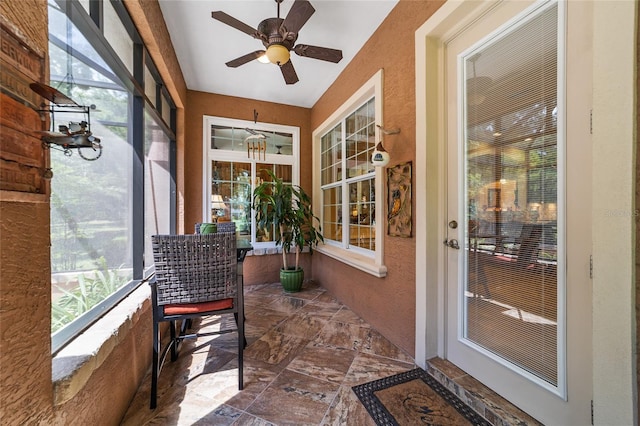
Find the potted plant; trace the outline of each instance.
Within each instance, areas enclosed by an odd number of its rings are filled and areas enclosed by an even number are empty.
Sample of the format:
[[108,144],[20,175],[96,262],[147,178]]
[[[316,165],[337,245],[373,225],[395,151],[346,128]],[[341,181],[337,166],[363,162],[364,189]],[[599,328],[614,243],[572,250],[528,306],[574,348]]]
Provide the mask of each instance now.
[[[258,228],[274,227],[276,244],[282,246],[282,268],[280,272],[280,279],[285,292],[295,292],[300,291],[304,277],[304,272],[299,265],[299,255],[306,245],[312,253],[314,247],[320,242],[325,242],[320,232],[321,228],[313,225],[319,220],[312,211],[310,198],[303,189],[296,185],[286,184],[271,171],[267,170],[270,180],[266,180],[256,187],[253,194],[253,207]],[[293,247],[295,251],[295,266],[289,266],[287,256]]]

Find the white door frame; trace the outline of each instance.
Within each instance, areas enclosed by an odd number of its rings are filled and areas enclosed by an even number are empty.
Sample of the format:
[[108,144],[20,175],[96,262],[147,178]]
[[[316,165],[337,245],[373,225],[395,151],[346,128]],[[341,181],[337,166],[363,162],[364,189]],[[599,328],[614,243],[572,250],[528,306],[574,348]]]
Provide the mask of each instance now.
[[[629,296],[635,294],[635,212],[634,196],[636,103],[633,89],[636,83],[635,64],[637,2],[594,2],[593,73],[594,112],[593,121],[593,182],[592,197],[603,202],[592,206],[594,254],[592,347],[593,369],[594,424],[638,424],[635,340],[635,305]],[[470,23],[470,18],[490,9],[495,1],[457,1],[449,0],[415,33],[416,85],[416,187],[426,189],[416,193],[416,315],[415,362],[424,368],[427,358],[444,355],[444,270],[443,251],[439,246],[444,239],[445,226],[443,177],[446,172],[443,148],[438,143],[444,139],[437,124],[444,97],[441,89],[428,91],[427,82],[437,78],[443,72],[441,42]],[[613,220],[607,212],[628,212]],[[616,246],[624,248],[622,255],[613,253]]]
[[416,261],[416,338],[415,363],[424,368],[427,359],[437,356],[444,357],[445,313],[444,262],[444,251],[441,247],[445,237],[446,212],[445,191],[443,180],[446,173],[446,162],[444,146],[445,130],[441,124],[445,100],[443,86],[436,84],[427,85],[427,81],[432,82],[441,81],[444,70],[444,42],[462,30],[478,16],[496,6],[496,2],[471,0],[467,2],[447,1],[416,33],[416,177],[416,187],[426,189],[416,193],[416,211],[419,218],[416,222],[416,259],[426,259],[426,262]]

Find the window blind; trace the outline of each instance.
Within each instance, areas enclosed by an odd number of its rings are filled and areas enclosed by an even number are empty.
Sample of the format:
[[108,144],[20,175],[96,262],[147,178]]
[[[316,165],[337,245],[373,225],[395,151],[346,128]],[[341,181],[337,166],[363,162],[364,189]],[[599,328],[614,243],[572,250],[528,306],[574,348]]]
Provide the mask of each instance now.
[[556,6],[545,10],[518,26],[489,40],[462,58],[465,78],[461,83],[464,95],[466,211],[467,215],[464,285],[464,338],[517,366],[555,385],[558,377],[558,267],[557,256],[558,230],[558,139],[557,135],[558,53],[558,15]]

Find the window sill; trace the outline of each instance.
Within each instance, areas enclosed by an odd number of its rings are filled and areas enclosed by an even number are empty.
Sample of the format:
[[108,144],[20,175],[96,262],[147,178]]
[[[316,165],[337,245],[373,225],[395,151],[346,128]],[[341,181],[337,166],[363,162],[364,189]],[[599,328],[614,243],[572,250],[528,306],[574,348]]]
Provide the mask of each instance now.
[[386,277],[387,269],[385,265],[376,263],[374,258],[368,257],[360,254],[353,251],[330,245],[324,244],[325,245],[320,245],[314,250],[362,271],[379,278]]
[[127,335],[135,325],[144,311],[150,308],[150,289],[148,285],[142,284],[103,317],[76,338],[53,357],[52,362],[52,377],[54,392],[54,405],[60,405],[70,400],[81,391],[92,375],[94,371],[100,367],[112,351]]

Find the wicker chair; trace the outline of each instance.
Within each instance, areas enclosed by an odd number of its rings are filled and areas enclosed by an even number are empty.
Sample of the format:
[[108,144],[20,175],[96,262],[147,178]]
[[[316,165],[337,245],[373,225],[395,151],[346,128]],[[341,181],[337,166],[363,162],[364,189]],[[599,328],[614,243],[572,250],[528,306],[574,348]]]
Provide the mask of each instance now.
[[[157,404],[158,377],[167,355],[171,350],[171,361],[177,360],[180,343],[183,339],[238,331],[238,376],[239,390],[243,389],[244,310],[242,288],[237,279],[236,233],[220,232],[206,235],[152,235],[152,243],[155,267],[155,275],[150,282],[152,293],[153,315],[153,364],[150,408],[155,408]],[[237,329],[226,330],[215,332],[186,334],[193,318],[232,312],[236,318]],[[169,322],[170,340],[166,347],[161,348],[160,322]],[[179,332],[176,332],[176,321],[181,321]]]

